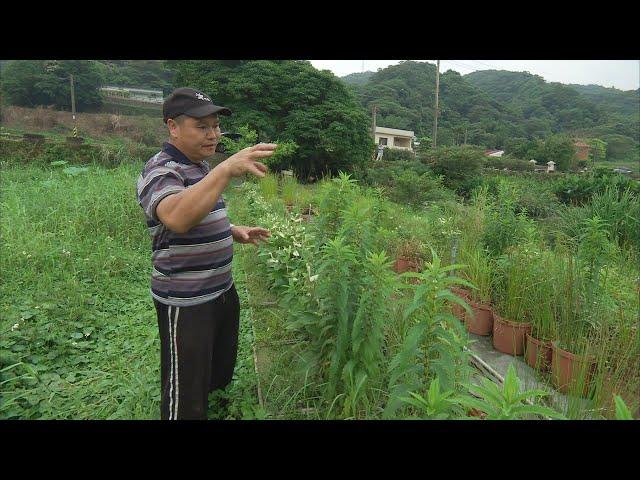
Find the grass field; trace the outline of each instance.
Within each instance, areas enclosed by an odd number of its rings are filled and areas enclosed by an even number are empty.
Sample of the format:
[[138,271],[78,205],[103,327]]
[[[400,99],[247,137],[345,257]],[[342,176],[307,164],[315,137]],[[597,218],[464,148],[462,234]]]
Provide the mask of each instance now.
[[[87,172],[73,176],[55,168],[44,169],[30,166],[2,170],[1,211],[2,220],[0,262],[2,277],[0,284],[0,376],[0,418],[159,419],[159,343],[155,313],[149,292],[150,270],[150,243],[141,211],[135,200],[135,180],[141,165],[129,165],[110,170],[90,165]],[[244,311],[237,370],[242,381],[234,383],[227,395],[233,399],[227,412],[217,412],[213,398],[211,417],[252,417],[257,403],[251,346],[251,331]],[[245,296],[243,275],[239,272],[235,275],[240,296]]]
[[[379,199],[377,193],[359,193],[348,178],[310,187],[297,186],[268,177],[257,184],[231,185],[227,194],[232,223],[264,225],[275,233],[273,245],[257,251],[252,245],[235,245],[234,276],[242,304],[239,351],[234,380],[227,390],[210,396],[209,419],[295,418],[380,418],[389,395],[386,366],[397,352],[401,352],[411,326],[403,315],[415,290],[393,293],[394,307],[360,292],[399,287],[402,282],[389,274],[389,269],[374,258],[360,261],[334,242],[335,251],[354,267],[353,287],[345,286],[337,273],[318,278],[311,273],[343,268],[344,264],[328,255],[325,247],[315,252],[309,248],[318,240],[303,235],[335,235],[331,222],[349,234],[355,246],[365,242],[385,247],[391,257],[398,251],[421,253],[432,245],[447,265],[456,257],[452,247],[456,238],[473,250],[482,227],[477,208],[453,204],[421,210],[406,209]],[[0,214],[0,418],[41,419],[159,419],[159,343],[155,312],[149,292],[150,272],[150,240],[135,195],[135,181],[142,164],[134,162],[111,168],[90,164],[71,169],[63,165],[1,163]],[[292,325],[293,312],[283,300],[289,291],[308,295],[318,295],[315,281],[324,292],[319,304],[331,300],[332,292],[352,288],[360,312],[369,311],[372,319],[383,308],[385,325],[368,325],[380,329],[380,338],[355,339],[358,345],[382,340],[386,365],[364,399],[352,384],[334,398],[323,398],[327,385],[300,367],[312,344],[314,332]],[[618,333],[633,307],[637,310],[637,268],[618,258],[607,270],[609,285],[622,321],[605,334],[633,343],[634,327]],[[444,383],[447,369],[457,372],[464,360],[460,355],[442,364],[441,343],[464,344],[464,332],[434,324],[431,338],[421,347],[435,370]],[[325,227],[301,229],[304,219],[295,212],[309,205],[324,211],[314,220]],[[445,275],[430,263],[425,263],[428,282],[441,283]],[[637,372],[625,367],[614,371],[622,383],[636,381]],[[447,311],[434,291],[430,315],[435,316]],[[630,366],[637,358],[637,350],[626,348],[615,358],[628,358]],[[305,285],[285,285],[290,278],[298,278],[301,272]],[[285,272],[273,268],[273,259],[287,263]],[[348,398],[340,413],[333,408],[339,398]],[[219,407],[222,396],[230,400],[226,408]],[[254,347],[260,374],[255,374]],[[372,238],[372,221],[379,222]],[[298,262],[303,256],[310,265]],[[613,340],[605,346],[614,349]],[[369,319],[360,313],[355,318]]]

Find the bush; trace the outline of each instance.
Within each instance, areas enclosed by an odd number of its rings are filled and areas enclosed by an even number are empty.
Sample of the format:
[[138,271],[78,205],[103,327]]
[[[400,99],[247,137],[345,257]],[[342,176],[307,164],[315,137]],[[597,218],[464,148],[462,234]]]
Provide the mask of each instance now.
[[83,144],[76,146],[71,146],[64,143],[49,143],[35,144],[3,140],[0,140],[0,158],[10,164],[24,164],[28,163],[49,166],[52,161],[65,161],[71,165],[78,164],[96,163],[108,167],[113,167],[123,163],[146,162],[150,157],[158,152],[159,148],[149,147],[133,144],[125,145]]
[[423,206],[427,203],[431,202],[451,200],[455,200],[455,194],[443,185],[443,181],[441,176],[436,177],[428,173],[424,173],[418,176],[409,171],[405,171],[400,175],[394,178],[394,187],[390,192],[390,198],[394,201],[399,203],[408,204],[416,207]]
[[442,147],[425,152],[421,155],[420,160],[430,167],[433,172],[437,175],[442,175],[444,184],[461,195],[467,197],[472,189],[480,184],[481,170],[484,160],[484,154],[482,150],[477,147],[465,146],[458,146],[454,147]]
[[516,213],[516,203],[517,195],[515,187],[503,181],[498,186],[498,193],[497,197],[490,205],[489,213],[482,238],[483,243],[488,250],[490,254],[496,257],[502,254],[510,247],[527,238],[533,227],[532,220],[527,219],[525,215]]
[[640,183],[628,177],[608,171],[608,169],[597,169],[590,175],[570,175],[565,177],[556,183],[553,191],[560,201],[566,204],[581,206],[590,203],[594,195],[598,193],[602,193],[608,188],[614,189],[620,196],[624,190],[629,190],[636,195],[640,194]]
[[380,161],[380,162],[371,163],[369,167],[361,171],[358,180],[369,186],[382,186],[392,188],[394,183],[394,179],[406,171],[412,172],[414,175],[419,176],[430,171],[426,165],[418,161],[407,162],[403,161],[393,162]]
[[505,168],[512,171],[534,171],[534,165],[528,161],[522,160],[514,157],[506,156],[501,157],[486,157],[485,167],[495,168],[501,170]]
[[395,162],[402,161],[406,162],[415,161],[416,157],[415,153],[411,151],[406,150],[398,148],[388,147],[384,149],[382,160],[389,162]]

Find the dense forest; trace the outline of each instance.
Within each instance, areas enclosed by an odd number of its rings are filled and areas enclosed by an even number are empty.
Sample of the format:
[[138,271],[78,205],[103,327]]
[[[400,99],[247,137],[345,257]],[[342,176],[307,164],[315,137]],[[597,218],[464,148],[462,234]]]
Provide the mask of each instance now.
[[[527,73],[490,70],[474,72],[463,76],[450,70],[440,75],[440,107],[438,145],[453,145],[465,143],[474,144],[490,148],[503,148],[514,139],[534,140],[547,138],[555,134],[563,134],[583,138],[599,138],[612,146],[606,150],[608,159],[626,160],[637,158],[640,133],[639,91],[627,92],[595,86],[574,86],[546,82],[542,77]],[[405,61],[370,74],[355,74],[343,79],[356,94],[363,106],[370,112],[374,104],[378,108],[377,124],[382,126],[412,130],[420,137],[430,137],[433,126],[433,111],[435,103],[435,65],[422,62]]]
[[[316,70],[308,61],[174,61],[152,60],[26,60],[22,61],[1,61],[3,102],[24,106],[53,105],[57,108],[69,109],[68,83],[61,81],[73,73],[76,79],[77,108],[81,111],[100,111],[103,105],[97,87],[104,85],[162,89],[166,94],[177,85],[190,85],[211,92],[217,100],[234,108],[233,124],[246,124],[258,132],[259,138],[296,141],[303,149],[297,153],[309,158],[315,156],[310,146],[315,143],[323,153],[312,162],[337,164],[337,153],[354,155],[352,148],[336,148],[337,138],[356,128],[358,141],[352,145],[363,144],[362,133],[368,129],[373,105],[377,107],[377,125],[414,131],[424,145],[430,145],[434,120],[436,65],[427,62],[404,61],[376,72],[353,73],[339,79],[329,72]],[[640,130],[640,91],[624,91],[592,85],[568,85],[546,82],[542,77],[528,73],[491,70],[473,72],[463,76],[451,70],[440,74],[438,146],[469,144],[490,148],[507,148],[510,144],[543,139],[560,134],[583,139],[598,139],[606,143],[607,160],[635,160],[639,158]],[[324,128],[332,133],[322,136],[312,131]]]
[[358,72],[352,73],[342,77],[340,77],[345,83],[350,84],[363,84],[369,81],[370,77],[376,72],[370,71],[364,72]]

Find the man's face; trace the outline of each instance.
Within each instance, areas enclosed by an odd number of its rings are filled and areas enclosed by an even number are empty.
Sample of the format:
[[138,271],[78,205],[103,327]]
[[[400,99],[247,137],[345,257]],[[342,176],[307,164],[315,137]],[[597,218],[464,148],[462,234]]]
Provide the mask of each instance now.
[[191,160],[195,162],[199,162],[213,155],[221,135],[219,120],[218,116],[214,114],[203,118],[195,118],[184,115],[179,120],[169,119],[167,123],[170,131],[171,139],[175,146],[180,150]]

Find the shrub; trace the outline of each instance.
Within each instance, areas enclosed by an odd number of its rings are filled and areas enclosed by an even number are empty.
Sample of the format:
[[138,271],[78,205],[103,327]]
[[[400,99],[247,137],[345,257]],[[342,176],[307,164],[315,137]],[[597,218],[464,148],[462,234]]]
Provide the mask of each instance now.
[[490,207],[489,213],[483,236],[483,242],[491,255],[496,256],[503,254],[508,247],[516,244],[526,238],[531,228],[531,220],[527,219],[524,213],[516,214],[516,192],[513,186],[505,182],[501,182],[498,186],[498,194],[496,199]]
[[441,147],[433,150],[427,151],[420,157],[420,160],[427,164],[436,175],[442,175],[446,186],[454,190],[459,194],[464,196],[468,196],[471,190],[480,183],[481,171],[484,160],[483,151],[476,147],[464,146],[460,147]]
[[383,160],[389,162],[396,162],[401,161],[406,162],[415,161],[416,157],[415,153],[411,151],[406,150],[398,148],[388,147],[383,150]]
[[423,163],[415,160],[411,162],[400,161],[394,162],[389,162],[383,161],[371,163],[368,168],[360,172],[359,179],[365,184],[371,186],[377,186],[392,187],[394,178],[406,171],[408,171],[418,176],[430,171],[428,167]]
[[408,204],[414,206],[422,206],[430,202],[449,200],[455,199],[455,194],[443,185],[443,181],[441,176],[436,177],[428,173],[423,174],[418,176],[409,171],[405,171],[400,175],[394,178],[395,185],[390,192],[390,198],[399,203]]
[[495,168],[501,170],[505,168],[512,171],[534,171],[534,165],[528,161],[522,160],[514,157],[506,156],[502,157],[487,157],[485,164],[486,167]]
[[620,195],[627,189],[636,195],[640,195],[640,183],[625,176],[613,173],[605,169],[597,169],[590,175],[570,175],[565,177],[556,183],[553,190],[558,199],[565,204],[577,205],[580,206],[590,203],[593,197],[597,193],[602,193],[608,188],[612,188]]

